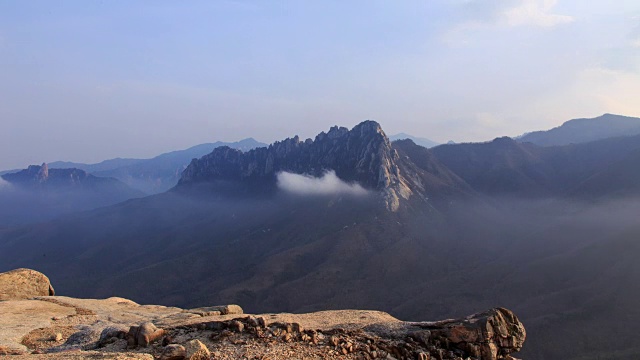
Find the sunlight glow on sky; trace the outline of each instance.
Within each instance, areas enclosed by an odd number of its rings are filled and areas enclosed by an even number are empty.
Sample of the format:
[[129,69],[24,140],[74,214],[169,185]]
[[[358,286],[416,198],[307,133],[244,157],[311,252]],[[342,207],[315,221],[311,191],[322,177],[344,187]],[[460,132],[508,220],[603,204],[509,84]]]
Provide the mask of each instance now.
[[295,135],[311,137],[335,124],[350,127],[368,118],[380,122],[388,134],[404,132],[438,141],[486,141],[495,137],[554,127],[571,118],[598,116],[606,112],[640,117],[640,2],[636,0],[600,1],[540,0],[274,1],[225,0],[217,1],[26,1],[0,1],[0,170],[57,160],[93,162],[115,157],[147,157],[212,141],[234,141],[251,136],[265,143]]

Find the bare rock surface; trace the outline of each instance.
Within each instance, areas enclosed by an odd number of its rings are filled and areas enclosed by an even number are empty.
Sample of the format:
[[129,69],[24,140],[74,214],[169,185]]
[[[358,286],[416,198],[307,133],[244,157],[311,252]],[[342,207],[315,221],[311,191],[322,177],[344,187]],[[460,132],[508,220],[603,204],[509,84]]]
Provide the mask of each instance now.
[[36,329],[48,327],[52,326],[52,318],[64,318],[75,313],[74,309],[43,301],[26,300],[0,301],[0,325],[0,347],[24,351],[28,349],[20,343],[24,335]]
[[92,351],[79,351],[77,352],[69,352],[62,354],[36,354],[12,356],[8,360],[51,360],[56,359],[79,360],[87,359],[100,360],[153,360],[154,358],[151,354],[126,352],[120,353],[108,353]]
[[[433,322],[404,322],[380,311],[345,310],[327,311],[305,314],[264,314],[260,315],[236,314],[218,315],[221,311],[205,308],[186,310],[173,307],[143,305],[121,298],[97,299],[83,299],[55,296],[0,302],[0,355],[16,354],[11,359],[194,359],[377,359],[459,359],[506,360],[522,347],[526,334],[524,328],[515,315],[507,309],[497,308],[462,319]],[[228,306],[234,313],[240,307]]]
[[35,270],[21,268],[6,272],[0,273],[0,301],[5,300],[12,300],[27,299],[38,296],[47,296],[54,295],[54,290],[47,276]]

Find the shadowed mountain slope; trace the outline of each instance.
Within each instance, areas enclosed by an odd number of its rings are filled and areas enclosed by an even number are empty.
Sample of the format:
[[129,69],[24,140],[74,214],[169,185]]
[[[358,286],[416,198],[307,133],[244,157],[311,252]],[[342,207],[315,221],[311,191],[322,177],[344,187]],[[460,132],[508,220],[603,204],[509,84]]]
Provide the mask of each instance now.
[[528,142],[542,146],[553,146],[583,143],[613,137],[640,135],[640,118],[630,117],[611,114],[605,114],[596,118],[584,119],[576,119],[568,121],[558,127],[545,131],[537,131],[525,134],[518,138],[517,141],[522,142]]
[[201,157],[210,152],[217,147],[226,146],[242,151],[248,151],[255,148],[267,146],[251,138],[239,141],[231,143],[223,142],[218,142],[198,145],[187,149],[166,153],[150,159],[141,160],[133,164],[112,169],[93,172],[96,176],[113,177],[117,178],[133,187],[150,194],[154,194],[163,192],[175,186],[180,178],[181,174],[192,159]]
[[[633,194],[640,190],[640,183],[634,181],[637,155],[633,155],[640,151],[640,136],[629,136],[606,139],[587,143],[562,146],[539,147],[530,143],[519,143],[507,137],[499,138],[487,143],[475,143],[448,145],[441,145],[430,150],[441,163],[460,177],[476,191],[493,196],[512,196],[528,198],[537,197],[557,197],[590,198],[597,194],[590,194],[595,183],[606,177],[605,173],[613,171],[619,184],[602,182],[598,191],[600,196],[618,194],[626,192]],[[582,185],[589,180],[592,185]],[[617,171],[610,168],[617,165]]]
[[[571,193],[616,162],[633,161],[638,140],[630,137],[570,146],[544,148],[503,138],[484,144],[446,145],[427,150],[408,140],[391,143],[377,123],[368,121],[350,130],[336,127],[312,140],[289,139],[245,153],[224,147],[188,164],[177,187],[169,192],[68,216],[45,224],[0,230],[0,271],[26,266],[46,273],[56,285],[56,292],[81,297],[124,296],[140,302],[194,307],[220,303],[239,303],[250,312],[358,308],[381,309],[401,318],[428,319],[464,315],[496,306],[516,309],[530,335],[522,353],[526,359],[595,358],[604,353],[637,354],[633,332],[613,330],[640,320],[636,305],[640,298],[637,285],[640,274],[636,251],[638,200],[634,199],[584,199]],[[366,192],[309,194],[289,192],[277,175],[288,172],[305,180],[319,180],[327,171],[334,171],[340,182],[360,185]]]

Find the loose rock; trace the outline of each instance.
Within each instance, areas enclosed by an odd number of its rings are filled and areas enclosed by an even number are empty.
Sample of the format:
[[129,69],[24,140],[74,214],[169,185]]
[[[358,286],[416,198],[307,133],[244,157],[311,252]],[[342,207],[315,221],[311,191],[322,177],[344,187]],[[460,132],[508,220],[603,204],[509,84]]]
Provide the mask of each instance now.
[[185,348],[186,352],[185,357],[188,360],[209,360],[210,356],[210,352],[206,346],[202,342],[198,340],[191,340],[185,344]]
[[161,355],[159,360],[182,360],[186,358],[187,352],[184,346],[177,344],[172,344],[167,346],[166,346]]

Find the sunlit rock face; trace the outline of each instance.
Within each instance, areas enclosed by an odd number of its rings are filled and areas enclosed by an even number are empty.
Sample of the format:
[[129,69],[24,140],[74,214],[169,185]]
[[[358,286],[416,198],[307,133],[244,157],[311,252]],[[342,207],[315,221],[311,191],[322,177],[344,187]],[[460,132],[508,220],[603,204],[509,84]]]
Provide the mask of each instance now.
[[268,147],[255,149],[245,153],[226,147],[217,148],[211,153],[199,159],[194,159],[183,173],[178,186],[204,182],[225,181],[241,182],[250,185],[275,189],[278,173],[283,172],[320,177],[332,170],[340,180],[349,183],[356,183],[366,189],[380,193],[386,206],[391,210],[397,210],[401,199],[408,199],[412,194],[411,185],[398,165],[399,154],[393,147],[379,124],[373,121],[365,121],[350,129],[334,126],[327,132],[322,132],[313,139],[302,140],[297,136],[276,142]]

